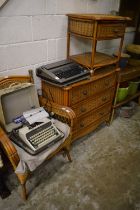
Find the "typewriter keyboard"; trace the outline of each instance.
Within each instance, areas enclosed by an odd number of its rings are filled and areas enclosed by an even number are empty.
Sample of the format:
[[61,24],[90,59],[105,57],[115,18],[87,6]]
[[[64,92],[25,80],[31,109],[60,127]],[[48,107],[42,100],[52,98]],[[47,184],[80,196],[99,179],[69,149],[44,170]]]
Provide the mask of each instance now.
[[68,66],[66,70],[66,68],[63,69],[62,67],[62,70],[58,70],[54,72],[56,76],[60,78],[60,79],[65,78],[69,78],[76,75],[79,75],[84,72],[84,69],[82,67],[75,65],[73,65],[73,68],[68,68]]
[[35,149],[40,148],[44,146],[49,147],[53,144],[55,143],[62,138],[62,136],[58,129],[55,129],[57,128],[53,126],[55,125],[48,123],[46,123],[42,125],[31,131],[26,134],[26,136],[28,140]]

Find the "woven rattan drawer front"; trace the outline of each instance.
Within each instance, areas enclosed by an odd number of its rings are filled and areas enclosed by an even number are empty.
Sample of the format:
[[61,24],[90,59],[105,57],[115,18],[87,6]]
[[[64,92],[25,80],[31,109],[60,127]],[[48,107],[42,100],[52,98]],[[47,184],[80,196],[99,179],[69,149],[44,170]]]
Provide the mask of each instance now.
[[74,87],[70,92],[70,105],[72,105],[76,104],[76,103],[86,99],[91,96],[102,91],[107,89],[111,87],[115,84],[115,75],[114,74],[107,77],[94,81],[87,83],[89,84],[81,85],[80,89],[79,87]]
[[76,114],[77,117],[79,117],[84,114],[96,108],[97,108],[102,105],[110,101],[111,102],[113,98],[114,93],[114,89],[113,87],[110,91],[110,89],[101,93],[102,94],[97,95],[94,97],[92,97],[88,100],[82,101],[84,102],[79,103],[72,107],[72,108]]
[[83,36],[89,37],[93,37],[94,27],[94,22],[91,20],[87,20],[77,19],[71,18],[69,21],[69,32]]
[[100,108],[96,110],[91,111],[90,114],[88,113],[84,116],[79,117],[81,118],[77,118],[76,125],[74,126],[74,130],[79,130],[79,131],[93,123],[97,120],[103,117],[109,113],[111,109],[111,103],[108,103],[106,104]]
[[98,24],[97,35],[97,39],[102,39],[115,38],[122,37],[124,35],[125,29],[125,24],[123,23],[100,23]]

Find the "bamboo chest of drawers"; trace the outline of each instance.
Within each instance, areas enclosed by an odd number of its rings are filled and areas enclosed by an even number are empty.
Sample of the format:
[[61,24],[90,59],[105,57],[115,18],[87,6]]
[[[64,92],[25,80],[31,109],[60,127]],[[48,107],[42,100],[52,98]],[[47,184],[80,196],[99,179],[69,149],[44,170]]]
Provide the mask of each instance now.
[[76,119],[74,123],[74,127],[72,141],[92,131],[100,124],[105,121],[109,121],[111,112],[112,102],[114,95],[115,88],[116,82],[116,72],[114,67],[105,67],[97,71],[95,75],[88,80],[84,80],[80,82],[75,83],[66,87],[58,87],[54,85],[48,83],[42,80],[42,91],[43,96],[47,99],[50,104],[52,101],[58,104],[67,106],[72,108],[76,115]]

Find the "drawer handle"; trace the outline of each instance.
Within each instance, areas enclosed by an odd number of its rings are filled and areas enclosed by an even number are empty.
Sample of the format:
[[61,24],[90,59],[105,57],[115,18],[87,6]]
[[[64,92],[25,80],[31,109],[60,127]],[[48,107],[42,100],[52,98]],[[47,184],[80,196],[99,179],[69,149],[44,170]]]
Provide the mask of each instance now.
[[113,31],[114,33],[118,33],[120,31],[118,29],[114,29]]
[[80,128],[83,128],[84,127],[84,123],[80,123]]
[[82,113],[86,111],[86,108],[82,107],[81,106],[80,110]]
[[104,112],[101,112],[99,113],[101,117],[102,116],[104,115]]
[[87,90],[85,90],[81,93],[83,93],[83,95],[87,95]]
[[107,97],[103,97],[102,100],[103,102],[107,100]]

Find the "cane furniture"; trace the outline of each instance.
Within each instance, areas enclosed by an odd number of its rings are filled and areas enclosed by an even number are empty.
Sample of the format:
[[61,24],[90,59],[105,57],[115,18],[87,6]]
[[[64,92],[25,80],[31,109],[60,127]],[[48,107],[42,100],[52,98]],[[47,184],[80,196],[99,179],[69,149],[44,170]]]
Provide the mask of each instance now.
[[[50,103],[45,102],[45,106],[47,109],[47,111],[53,113],[53,117],[63,122],[68,124],[70,128],[70,132],[69,135],[65,141],[53,152],[47,157],[47,160],[51,158],[60,152],[67,155],[67,156],[70,162],[71,160],[70,154],[69,152],[70,148],[71,140],[72,133],[71,133],[73,125],[73,120],[75,116],[75,114],[70,108],[63,106],[63,107],[57,104],[53,103],[49,104]],[[3,150],[10,161],[14,170],[15,170],[20,160],[20,158],[14,145],[2,127],[1,125],[0,128],[0,145]],[[0,90],[4,88],[8,87],[12,84],[18,83],[33,82],[31,74],[30,76],[14,76],[3,78],[0,79]],[[26,182],[29,175],[29,172],[26,172],[22,174],[20,173],[16,173],[22,188],[22,196],[25,201],[27,197],[26,186]],[[43,102],[43,97],[42,100]]]
[[[126,24],[126,20],[127,21],[131,19],[127,17],[115,16],[108,15],[90,14],[68,14],[68,22],[67,43],[67,57],[90,69],[94,70],[106,65],[115,64],[118,62],[120,57],[123,43]],[[96,51],[96,46],[98,41],[105,40],[111,40],[113,39],[120,39],[120,42],[118,52],[118,57],[115,57],[102,53]],[[81,37],[85,39],[91,40],[91,52],[87,52],[82,54],[74,55],[70,55],[71,36],[77,37]]]
[[[65,87],[58,87],[54,85],[48,83],[42,80],[42,85],[43,97],[50,102],[54,102],[60,105],[64,105],[69,107],[75,112],[76,116],[74,123],[72,141],[92,131],[99,125],[103,122],[110,122],[110,120],[112,109],[112,105],[115,93],[117,77],[118,71],[117,64],[119,60],[123,43],[124,36],[126,24],[126,21],[131,19],[130,18],[117,16],[104,15],[84,14],[68,14],[67,48],[67,58],[79,63],[80,64],[90,70],[91,75],[89,80],[84,80]],[[110,40],[112,39],[120,39],[119,49],[118,53],[118,57],[110,56],[106,54],[97,52],[96,49],[97,41],[106,40]],[[74,55],[70,55],[71,50],[70,47],[71,41],[71,36],[85,38],[83,39],[91,40],[91,53],[87,52],[83,54]]]
[[[116,82],[116,73],[118,69],[112,66],[102,68],[95,73],[93,78],[92,76],[89,80],[84,80],[73,84],[66,87],[58,87],[54,85],[48,83],[42,80],[42,92],[44,100],[49,101],[51,105],[54,102],[62,106],[67,106],[71,108],[75,112],[76,116],[74,120],[74,124],[72,134],[72,141],[94,130],[97,126],[103,122],[109,122],[110,118],[113,100],[115,92]],[[42,105],[42,99],[41,102]]]

